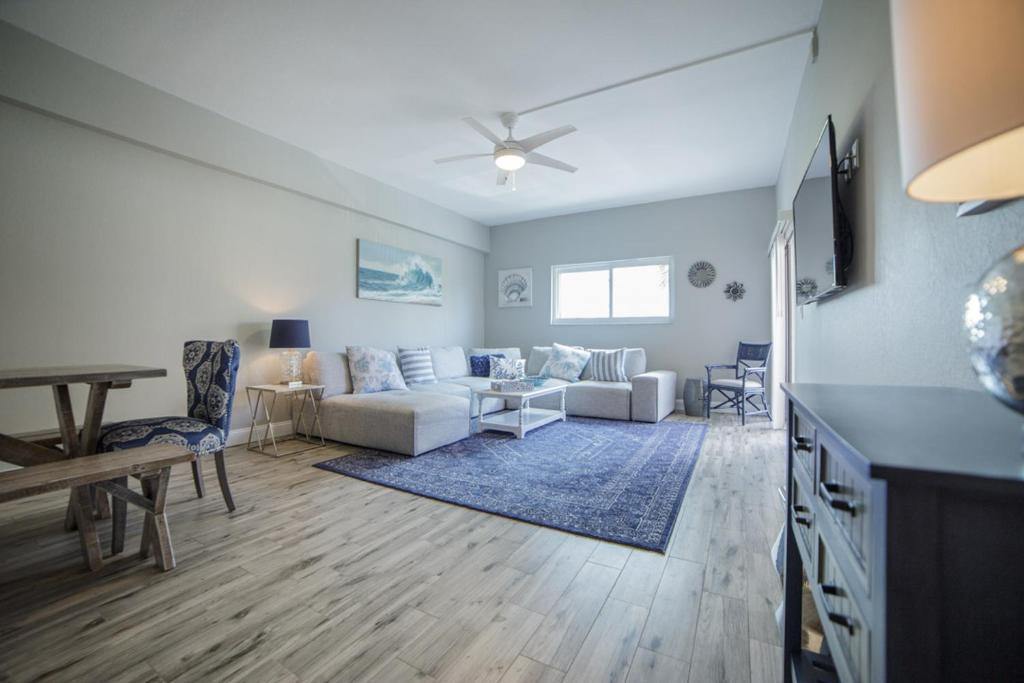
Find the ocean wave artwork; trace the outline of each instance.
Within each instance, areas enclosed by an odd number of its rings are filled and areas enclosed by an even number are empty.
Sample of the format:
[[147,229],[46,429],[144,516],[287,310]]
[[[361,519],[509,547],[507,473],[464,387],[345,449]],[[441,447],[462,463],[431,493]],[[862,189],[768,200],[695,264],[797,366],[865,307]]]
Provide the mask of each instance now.
[[395,247],[366,240],[358,240],[358,297],[393,302],[440,306],[442,302],[442,262],[440,258],[421,254]]

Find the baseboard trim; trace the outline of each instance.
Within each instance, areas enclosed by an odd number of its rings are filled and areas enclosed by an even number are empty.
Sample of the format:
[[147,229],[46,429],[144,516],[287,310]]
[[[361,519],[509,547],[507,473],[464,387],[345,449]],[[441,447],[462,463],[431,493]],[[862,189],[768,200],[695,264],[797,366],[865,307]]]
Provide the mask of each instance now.
[[[229,447],[247,444],[250,430],[250,426],[246,426],[230,430],[227,439],[227,446]],[[273,422],[273,431],[276,438],[281,439],[291,436],[293,431],[291,420]],[[266,426],[258,427],[261,435]]]

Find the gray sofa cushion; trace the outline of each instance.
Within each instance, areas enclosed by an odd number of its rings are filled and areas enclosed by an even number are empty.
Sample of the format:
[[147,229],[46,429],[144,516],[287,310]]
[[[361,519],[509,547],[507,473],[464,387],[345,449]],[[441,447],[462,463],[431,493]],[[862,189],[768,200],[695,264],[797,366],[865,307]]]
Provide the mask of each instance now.
[[463,377],[471,374],[466,354],[461,346],[447,346],[443,347],[430,347],[435,377],[439,380],[443,380],[458,377]]
[[[415,384],[409,386],[410,390],[422,392],[444,394],[469,399],[471,387],[477,390],[490,389],[490,379],[484,378],[466,377],[468,378],[454,378],[441,382],[426,384]],[[484,415],[505,409],[505,402],[499,399],[487,398],[483,402]],[[475,402],[471,409],[474,417],[479,415],[478,407]]]
[[[646,351],[642,348],[626,348],[624,363],[625,374],[628,379],[632,379],[636,375],[646,372]],[[589,362],[581,376],[581,380],[594,380],[593,371]]]
[[551,346],[541,347],[535,346],[531,348],[527,363],[526,370],[527,375],[537,376],[551,354]]
[[310,351],[306,356],[303,362],[304,381],[312,384],[325,386],[323,397],[352,393],[353,390],[346,353]]
[[[557,394],[552,394],[532,399],[530,405],[533,407],[557,410],[560,406],[560,396]],[[564,380],[553,378],[548,378],[545,382],[544,386],[550,386],[554,385],[565,386],[571,383]],[[510,409],[518,406],[509,405]]]
[[507,347],[503,348],[470,348],[467,356],[482,355],[501,355],[509,359],[518,360],[522,358],[521,351],[518,347]]
[[569,386],[566,391],[566,410],[569,415],[624,420],[629,420],[631,416],[631,395],[632,385],[628,382],[603,382],[584,380]]
[[[592,417],[623,420],[631,420],[631,382],[600,382],[589,380],[583,380],[573,383],[556,379],[547,379],[547,385],[555,384],[567,386],[566,393],[566,411],[569,416]],[[531,400],[531,407],[558,410],[560,402],[560,395],[554,394]]]
[[342,394],[323,400],[319,407],[323,437],[344,443],[409,455],[417,455],[465,438],[469,435],[469,401],[465,398],[445,394],[403,390],[364,394]]
[[632,409],[631,416],[633,421],[652,422],[658,422],[675,410],[677,375],[674,371],[651,371],[633,377]]

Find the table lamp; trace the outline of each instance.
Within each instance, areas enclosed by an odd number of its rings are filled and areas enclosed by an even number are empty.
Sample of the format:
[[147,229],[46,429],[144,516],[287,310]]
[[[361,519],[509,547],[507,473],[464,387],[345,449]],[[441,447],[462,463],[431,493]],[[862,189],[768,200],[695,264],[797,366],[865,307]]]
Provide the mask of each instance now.
[[[909,196],[926,201],[951,202],[1003,200],[1024,196],[1024,3],[1019,0],[987,0],[978,3],[961,0],[891,0],[892,40],[903,183]],[[963,322],[972,365],[982,385],[1001,402],[1024,413],[1024,244],[1013,250],[984,273],[966,302]]]
[[291,386],[302,386],[302,372],[301,368],[302,354],[298,349],[305,349],[311,347],[308,320],[284,319],[274,319],[272,325],[269,347],[275,349],[285,349],[280,353],[281,371],[281,383]]

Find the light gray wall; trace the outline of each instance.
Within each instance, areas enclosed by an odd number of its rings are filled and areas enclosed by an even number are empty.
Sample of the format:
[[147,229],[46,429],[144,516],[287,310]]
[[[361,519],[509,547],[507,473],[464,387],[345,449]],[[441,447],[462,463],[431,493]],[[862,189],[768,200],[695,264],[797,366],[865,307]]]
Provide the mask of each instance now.
[[[230,168],[164,148],[163,141],[138,140],[104,128],[101,101],[137,97],[136,82],[112,77],[94,91],[79,86],[75,107],[93,108],[90,122],[77,122],[71,113],[42,113],[28,104],[14,104],[0,77],[0,290],[0,367],[122,362],[166,367],[168,378],[138,381],[131,389],[113,392],[105,416],[110,419],[182,413],[185,395],[180,359],[183,340],[237,338],[242,346],[241,386],[278,379],[277,354],[267,348],[270,320],[276,317],[309,318],[315,348],[337,349],[347,344],[480,344],[484,335],[484,252],[438,235],[452,214],[411,196],[385,216],[374,215],[375,205],[398,191],[342,176],[335,177],[337,192],[372,197],[349,206],[251,173],[273,165],[279,142],[220,118],[216,138],[231,154],[220,161],[234,165],[233,158],[259,161],[248,169]],[[356,299],[356,239],[371,239],[441,257],[444,265],[444,305],[439,308]],[[55,427],[53,401],[48,389],[0,391],[0,433]],[[164,128],[176,130],[176,144],[197,144],[190,131],[200,135],[207,113],[179,100],[146,126],[136,122],[138,136]],[[316,158],[290,149],[279,158],[297,177],[323,177]],[[235,427],[249,423],[244,392],[236,395]],[[471,224],[459,217],[449,239]],[[419,215],[422,229],[401,225],[398,219],[415,221]],[[44,91],[53,85],[43,74],[36,90]],[[83,393],[74,395],[79,416],[84,406]],[[5,72],[27,67],[4,62]],[[143,91],[143,101],[163,96]]]
[[[703,376],[705,363],[734,360],[738,340],[764,341],[770,337],[770,304],[768,240],[775,222],[774,196],[771,187],[553,217],[491,228],[491,251],[486,260],[486,340],[488,345],[529,347],[557,342],[603,348],[639,345],[647,349],[649,369],[675,369],[681,378]],[[670,255],[675,259],[675,320],[670,324],[608,325],[550,325],[550,269],[552,265]],[[497,270],[520,267],[533,267],[534,305],[528,308],[497,308]],[[696,260],[709,260],[717,269],[717,280],[705,290],[690,286],[685,271]],[[734,303],[724,298],[724,285],[734,279],[746,284],[746,298]]]
[[820,52],[816,63],[808,64],[799,95],[776,190],[778,208],[788,210],[827,114],[833,114],[841,156],[854,138],[861,138],[862,169],[852,185],[856,249],[851,290],[833,299],[798,309],[796,324],[796,380],[815,382],[935,385],[979,387],[969,366],[960,329],[964,302],[969,289],[991,263],[1024,241],[1024,201],[979,217],[956,219],[954,205],[932,205],[911,200],[904,195],[900,175],[887,0],[824,0],[818,29]]
[[10,24],[0,21],[0,96],[114,135],[269,185],[279,187],[337,206],[481,250],[488,249],[489,229],[468,218],[316,156],[304,150],[244,126],[49,43]]

